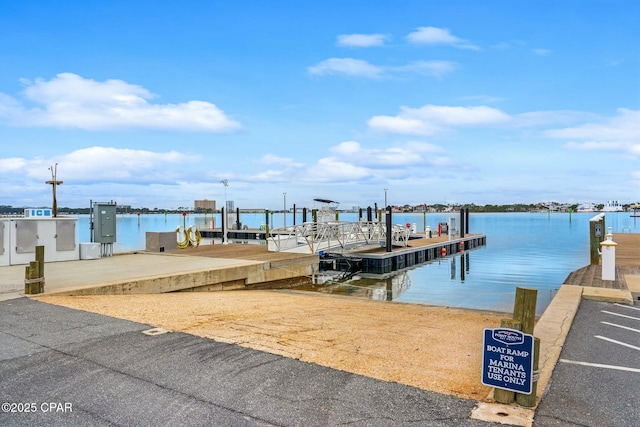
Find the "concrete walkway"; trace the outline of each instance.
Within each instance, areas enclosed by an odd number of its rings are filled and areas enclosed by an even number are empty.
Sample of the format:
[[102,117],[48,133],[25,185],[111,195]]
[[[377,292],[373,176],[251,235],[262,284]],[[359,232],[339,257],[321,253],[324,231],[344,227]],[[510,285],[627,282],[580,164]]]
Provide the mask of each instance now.
[[[132,254],[119,255],[92,260],[85,260],[45,263],[45,294],[59,293],[63,291],[94,288],[103,288],[122,283],[128,283],[138,280],[151,280],[196,272],[211,271],[222,271],[234,268],[252,266],[262,266],[265,262],[239,259],[227,259],[167,254],[138,253]],[[0,298],[7,293],[17,294],[24,291],[25,265],[20,265],[0,267]]]

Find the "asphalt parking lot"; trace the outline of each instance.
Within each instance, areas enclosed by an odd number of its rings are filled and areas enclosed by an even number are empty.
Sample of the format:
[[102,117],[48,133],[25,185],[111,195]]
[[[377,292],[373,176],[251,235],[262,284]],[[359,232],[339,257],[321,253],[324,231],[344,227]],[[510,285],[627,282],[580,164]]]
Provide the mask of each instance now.
[[637,427],[640,423],[640,305],[635,306],[583,300],[577,313],[552,377],[549,388],[536,411],[534,426],[594,426]]
[[488,426],[492,424],[468,418],[476,402],[390,382],[382,381],[238,346],[176,332],[144,334],[151,326],[44,303],[24,298],[0,302],[0,376],[2,380],[0,422],[1,426],[41,426],[62,425],[85,426],[176,426],[330,426],[337,425],[364,426]]

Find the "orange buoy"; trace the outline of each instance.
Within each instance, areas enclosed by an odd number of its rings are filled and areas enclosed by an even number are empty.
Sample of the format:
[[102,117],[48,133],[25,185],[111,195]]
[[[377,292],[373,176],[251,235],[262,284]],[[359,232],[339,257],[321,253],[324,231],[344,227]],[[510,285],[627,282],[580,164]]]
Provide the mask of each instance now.
[[464,242],[462,240],[459,245],[460,251],[463,252],[464,252],[465,246]]
[[446,248],[444,246],[443,248],[442,246],[441,251],[442,256],[445,256],[447,252]]

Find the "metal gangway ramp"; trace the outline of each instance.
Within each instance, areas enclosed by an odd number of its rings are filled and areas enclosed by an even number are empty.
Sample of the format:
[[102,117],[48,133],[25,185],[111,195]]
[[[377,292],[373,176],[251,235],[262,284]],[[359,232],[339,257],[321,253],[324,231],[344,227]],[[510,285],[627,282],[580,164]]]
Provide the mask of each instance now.
[[[342,251],[369,245],[384,245],[386,241],[386,225],[378,221],[366,221],[362,220],[355,222],[338,221],[336,213],[338,202],[326,199],[313,199],[321,204],[321,208],[314,211],[314,221],[272,230],[267,240],[268,251],[283,251],[305,253],[317,253],[321,251]],[[396,225],[391,228],[392,238],[392,245],[406,247],[410,232],[406,227]]]
[[[357,222],[327,222],[323,223],[309,222],[285,228],[273,230],[267,241],[269,251],[285,251],[305,253],[317,253],[321,251],[342,251],[370,245],[384,245],[386,241],[386,226],[376,221],[361,221]],[[392,245],[406,247],[411,229],[395,224],[392,228]]]

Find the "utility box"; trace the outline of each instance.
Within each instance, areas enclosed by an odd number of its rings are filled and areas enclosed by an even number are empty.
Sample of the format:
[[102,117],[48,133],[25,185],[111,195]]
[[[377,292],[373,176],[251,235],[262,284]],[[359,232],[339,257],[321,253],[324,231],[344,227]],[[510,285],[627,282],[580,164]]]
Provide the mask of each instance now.
[[438,226],[439,235],[444,234],[448,234],[449,227],[448,222],[440,222]]
[[85,242],[85,243],[79,243],[80,257],[81,260],[93,259],[97,259],[101,258],[101,251],[100,244],[98,243]]
[[151,252],[166,252],[174,250],[177,248],[177,240],[175,232],[146,232],[146,251]]
[[448,221],[448,239],[451,240],[455,239],[457,233],[456,222],[456,218],[454,217],[450,217]]
[[29,264],[34,258],[37,246],[45,246],[45,262],[77,260],[79,256],[77,242],[77,218],[58,217],[28,216],[30,217],[4,219],[0,221],[0,265],[12,265]]
[[5,266],[10,264],[10,250],[11,246],[9,237],[10,237],[10,220],[0,220],[0,266]]
[[116,242],[116,204],[107,204],[95,203],[93,207],[93,242],[106,244]]

